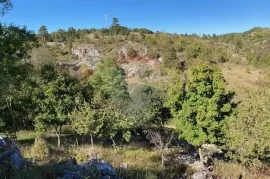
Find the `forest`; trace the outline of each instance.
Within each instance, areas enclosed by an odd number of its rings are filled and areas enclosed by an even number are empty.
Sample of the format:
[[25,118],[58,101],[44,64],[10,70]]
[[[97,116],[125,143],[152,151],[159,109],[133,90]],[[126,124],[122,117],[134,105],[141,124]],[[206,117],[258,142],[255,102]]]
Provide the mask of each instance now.
[[[66,171],[77,171],[73,165],[80,165],[91,158],[107,161],[117,174],[106,178],[156,179],[197,178],[270,178],[270,36],[270,29],[257,27],[245,32],[220,35],[212,34],[173,34],[150,30],[146,28],[129,28],[121,24],[116,16],[109,27],[100,29],[94,28],[76,29],[72,27],[50,32],[44,24],[36,33],[27,28],[11,24],[0,24],[0,137],[0,178],[45,178],[102,178],[103,173],[96,170],[86,174],[79,173],[68,175]],[[12,160],[7,160],[6,153],[9,148],[19,149],[24,161],[23,167],[12,167]],[[2,16],[12,9],[12,3],[8,0],[0,0]],[[10,144],[4,145],[6,139]]]

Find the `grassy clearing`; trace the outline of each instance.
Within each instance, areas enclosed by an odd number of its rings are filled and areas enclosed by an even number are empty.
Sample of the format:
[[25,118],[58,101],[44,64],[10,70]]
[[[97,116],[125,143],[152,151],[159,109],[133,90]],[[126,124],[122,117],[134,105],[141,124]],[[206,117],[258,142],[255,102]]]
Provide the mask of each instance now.
[[[115,148],[113,146],[107,145],[97,144],[92,147],[90,144],[75,146],[74,137],[67,135],[62,138],[63,144],[60,149],[56,148],[56,139],[52,133],[47,133],[46,138],[50,151],[49,157],[45,160],[36,160],[36,165],[28,164],[24,172],[24,174],[11,176],[13,178],[50,178],[54,178],[54,176],[61,176],[64,169],[55,165],[58,163],[62,163],[73,157],[80,163],[83,163],[91,157],[95,156],[111,164],[118,172],[120,177],[124,179],[132,179],[171,178],[167,175],[174,176],[183,174],[187,169],[182,167],[178,168],[173,168],[170,166],[162,168],[160,153],[157,151],[152,149],[143,143],[138,142],[134,142],[127,145],[122,145]],[[31,152],[36,135],[34,131],[22,131],[18,133],[18,141],[22,154],[27,161],[30,161],[36,155]]]

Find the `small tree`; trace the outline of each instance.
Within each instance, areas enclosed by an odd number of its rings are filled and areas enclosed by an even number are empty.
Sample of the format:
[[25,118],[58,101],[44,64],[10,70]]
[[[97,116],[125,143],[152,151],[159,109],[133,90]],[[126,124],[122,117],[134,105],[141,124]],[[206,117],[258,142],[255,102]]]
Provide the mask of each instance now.
[[[85,103],[84,105],[77,110],[76,110],[72,112],[70,117],[71,119],[71,124],[74,131],[78,134],[82,136],[83,135],[89,135],[90,133],[91,139],[91,144],[93,147],[93,135],[97,135],[99,131],[100,126],[102,123],[102,121],[98,118],[97,113],[98,112],[89,105],[90,104]],[[77,140],[77,144],[78,146],[78,142]]]
[[[178,124],[177,128],[179,133],[179,137],[186,140],[199,148],[200,160],[203,161],[200,147],[204,144],[208,143],[213,144],[222,144],[225,140],[225,132],[224,130],[230,116],[231,116],[236,105],[231,101],[235,93],[226,91],[226,86],[220,70],[216,66],[199,65],[192,69],[191,68],[187,84],[183,88],[185,89],[176,91],[171,95],[170,104],[174,104],[177,106],[171,106],[173,116],[178,120]],[[174,89],[179,89],[178,87]]]
[[130,91],[130,95],[131,99],[127,106],[127,114],[131,120],[135,123],[136,127],[145,128],[149,127],[150,124],[156,124],[160,125],[167,119],[165,115],[163,115],[163,114],[165,110],[163,104],[163,102],[159,94],[160,91],[149,86],[143,85],[134,85]]
[[130,131],[134,125],[134,122],[129,119],[124,110],[125,110],[125,102],[120,103],[120,101],[112,100],[103,98],[101,94],[99,93],[94,94],[93,106],[96,112],[95,116],[96,120],[99,125],[96,126],[97,135],[98,137],[106,140],[109,139],[113,142],[114,148],[116,145],[115,138],[117,135],[121,138],[118,139],[122,139],[125,141],[129,141],[131,136],[131,132]]
[[145,131],[146,135],[146,137],[149,141],[152,144],[160,151],[161,155],[162,162],[161,163],[162,167],[164,167],[164,161],[165,157],[164,155],[166,151],[169,147],[171,145],[172,141],[173,140],[175,136],[174,132],[169,130],[170,129],[166,129],[158,130],[160,129],[153,130],[153,129],[151,130],[147,130]]

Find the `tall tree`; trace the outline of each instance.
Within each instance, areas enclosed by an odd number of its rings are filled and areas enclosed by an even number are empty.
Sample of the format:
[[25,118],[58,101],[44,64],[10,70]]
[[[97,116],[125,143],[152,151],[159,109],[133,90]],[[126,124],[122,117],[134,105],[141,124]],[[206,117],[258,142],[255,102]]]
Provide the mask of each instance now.
[[[177,129],[179,133],[179,137],[186,140],[199,148],[199,152],[202,160],[201,150],[200,147],[204,144],[220,144],[224,142],[225,138],[225,127],[236,106],[232,101],[234,93],[226,90],[226,86],[221,72],[218,67],[206,65],[199,65],[190,70],[186,85],[181,86],[185,89],[176,91],[170,97],[170,104],[177,104],[171,106],[171,110],[174,117],[178,122]],[[179,90],[179,87],[174,88]]]
[[38,37],[40,38],[41,42],[45,43],[48,38],[49,34],[47,29],[45,25],[42,25],[38,31]]
[[[22,60],[23,58],[27,58],[29,52],[35,44],[35,34],[24,27],[23,28],[11,25],[7,26],[0,24],[0,45],[0,92],[0,115],[1,131],[11,133],[15,132],[22,126],[21,124],[26,120],[28,113],[27,109],[29,96],[30,94],[28,88],[29,75],[33,68],[27,62]],[[22,89],[26,92],[21,93]]]
[[118,18],[114,17],[113,20],[112,24],[110,28],[110,30],[114,33],[112,34],[117,35],[119,33],[120,27]]
[[45,65],[41,68],[39,77],[37,81],[37,85],[33,93],[33,99],[38,107],[36,111],[37,113],[35,119],[35,126],[37,131],[43,133],[50,129],[54,129],[58,140],[58,147],[62,144],[60,139],[62,130],[62,126],[70,122],[69,112],[70,113],[79,105],[84,101],[81,85],[79,83],[75,78],[69,76],[67,72],[58,71],[54,66],[50,65]]
[[119,26],[119,22],[118,18],[115,17],[113,18],[112,27]]

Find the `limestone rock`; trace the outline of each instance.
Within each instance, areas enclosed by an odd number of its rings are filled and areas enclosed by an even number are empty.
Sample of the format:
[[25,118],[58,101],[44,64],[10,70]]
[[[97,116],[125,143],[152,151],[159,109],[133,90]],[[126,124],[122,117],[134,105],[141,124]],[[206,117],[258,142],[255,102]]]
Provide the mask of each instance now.
[[97,49],[95,48],[93,44],[82,44],[77,47],[72,49],[72,55],[76,57],[77,59],[77,66],[81,66],[83,64],[88,66],[93,69],[94,68],[95,68],[96,63],[100,60],[100,56],[101,56]]
[[65,170],[63,179],[80,179],[89,178],[108,179],[118,179],[118,176],[114,168],[109,164],[108,163],[98,159],[91,159],[84,164],[82,165],[75,165],[72,167],[78,169],[74,171],[71,171]]

